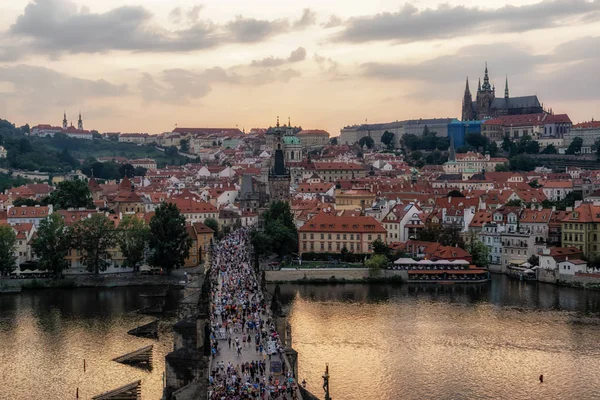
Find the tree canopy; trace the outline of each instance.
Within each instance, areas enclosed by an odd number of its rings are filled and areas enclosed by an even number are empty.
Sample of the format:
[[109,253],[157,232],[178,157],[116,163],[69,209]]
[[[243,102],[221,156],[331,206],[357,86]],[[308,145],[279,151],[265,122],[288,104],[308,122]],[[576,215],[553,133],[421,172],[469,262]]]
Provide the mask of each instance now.
[[183,266],[191,248],[192,240],[189,236],[186,229],[186,221],[185,217],[173,203],[162,203],[156,210],[150,222],[150,238],[149,243],[150,247],[153,252],[150,258],[151,264],[157,267],[164,268],[169,275],[172,270]]
[[363,136],[359,141],[359,145],[362,147],[366,146],[367,148],[372,149],[374,146],[374,140],[369,136]]
[[382,136],[381,138],[381,142],[385,144],[388,149],[392,149],[396,146],[394,146],[394,142],[395,134],[391,132],[387,131],[385,131]]
[[51,213],[49,217],[41,221],[37,231],[37,235],[34,239],[32,245],[33,252],[39,257],[39,269],[52,271],[56,277],[60,276],[63,270],[67,265],[65,258],[70,250],[71,238],[71,230],[67,228],[61,215],[57,213]]
[[566,154],[570,155],[579,154],[583,145],[583,139],[579,137],[575,137],[571,142],[568,147],[566,151]]
[[81,261],[88,271],[98,275],[101,271],[105,271],[110,264],[111,255],[109,250],[116,245],[116,233],[113,221],[102,213],[95,213],[89,218],[77,222],[73,227],[73,241],[78,249],[82,250],[82,257]]
[[12,227],[7,225],[0,225],[0,273],[4,275],[8,275],[16,266],[16,257],[14,254],[16,243],[16,234]]
[[82,208],[92,208],[94,206],[91,193],[87,183],[76,179],[60,182],[57,186],[57,188],[44,199],[44,204],[52,204],[55,209]]
[[140,266],[145,261],[150,231],[144,220],[131,215],[126,215],[121,222],[119,226],[119,231],[117,237],[117,242],[125,259],[124,266],[131,268],[135,271],[138,271]]

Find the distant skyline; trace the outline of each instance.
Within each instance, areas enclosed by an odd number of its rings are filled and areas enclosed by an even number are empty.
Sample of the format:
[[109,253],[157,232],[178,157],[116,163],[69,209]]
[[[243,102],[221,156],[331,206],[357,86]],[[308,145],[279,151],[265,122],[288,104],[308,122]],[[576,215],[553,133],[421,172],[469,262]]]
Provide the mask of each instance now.
[[65,0],[13,0],[0,5],[0,81],[0,117],[20,125],[47,123],[60,126],[65,109],[74,126],[81,110],[86,130],[161,133],[178,127],[265,127],[275,124],[277,116],[308,129],[325,129],[335,136],[344,125],[418,118],[460,117],[465,79],[468,75],[472,92],[487,60],[491,79],[501,95],[508,75],[511,96],[537,94],[546,108],[569,115],[574,123],[600,118],[600,32],[600,0],[509,1],[478,2],[467,0],[445,3],[429,0],[402,1],[312,0],[293,2],[257,0],[240,1],[88,0],[73,2]]

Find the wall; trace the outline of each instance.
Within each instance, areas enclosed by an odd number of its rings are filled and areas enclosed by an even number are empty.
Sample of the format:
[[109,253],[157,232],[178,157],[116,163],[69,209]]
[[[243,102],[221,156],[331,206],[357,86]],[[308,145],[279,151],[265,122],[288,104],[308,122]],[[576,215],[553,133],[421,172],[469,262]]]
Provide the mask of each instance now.
[[284,281],[288,282],[308,280],[326,280],[335,277],[335,279],[356,280],[362,280],[372,278],[395,278],[399,277],[403,280],[407,280],[408,276],[406,271],[392,270],[385,270],[373,271],[367,268],[316,268],[312,269],[282,269],[278,271],[265,271],[265,278],[266,282],[279,282]]

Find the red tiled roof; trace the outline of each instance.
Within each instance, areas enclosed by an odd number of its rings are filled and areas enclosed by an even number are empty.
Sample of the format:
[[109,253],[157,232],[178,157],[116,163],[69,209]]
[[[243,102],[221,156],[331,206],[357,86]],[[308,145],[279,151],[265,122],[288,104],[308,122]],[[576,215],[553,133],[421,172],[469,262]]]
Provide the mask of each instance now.
[[600,128],[600,121],[589,121],[587,122],[579,123],[572,126],[572,129],[579,129],[596,128]]
[[299,232],[339,232],[362,233],[385,233],[387,232],[383,226],[373,217],[365,217],[361,216],[355,217],[340,217],[333,215],[321,213],[306,222],[299,230]]

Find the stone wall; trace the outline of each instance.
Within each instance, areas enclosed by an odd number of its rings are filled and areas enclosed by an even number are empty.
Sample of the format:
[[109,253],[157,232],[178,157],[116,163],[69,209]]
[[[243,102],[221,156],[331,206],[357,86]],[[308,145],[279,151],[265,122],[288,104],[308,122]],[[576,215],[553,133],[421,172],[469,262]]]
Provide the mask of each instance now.
[[386,279],[400,278],[407,281],[407,272],[396,270],[380,270],[374,271],[367,268],[315,268],[313,269],[283,269],[276,271],[265,271],[265,278],[266,282],[299,282],[309,280],[327,280],[331,279],[342,280],[356,281],[381,278]]
[[577,287],[590,288],[593,286],[600,286],[600,274],[585,274],[567,275],[558,273],[556,270],[538,269],[538,280],[541,282],[556,284],[560,284]]

